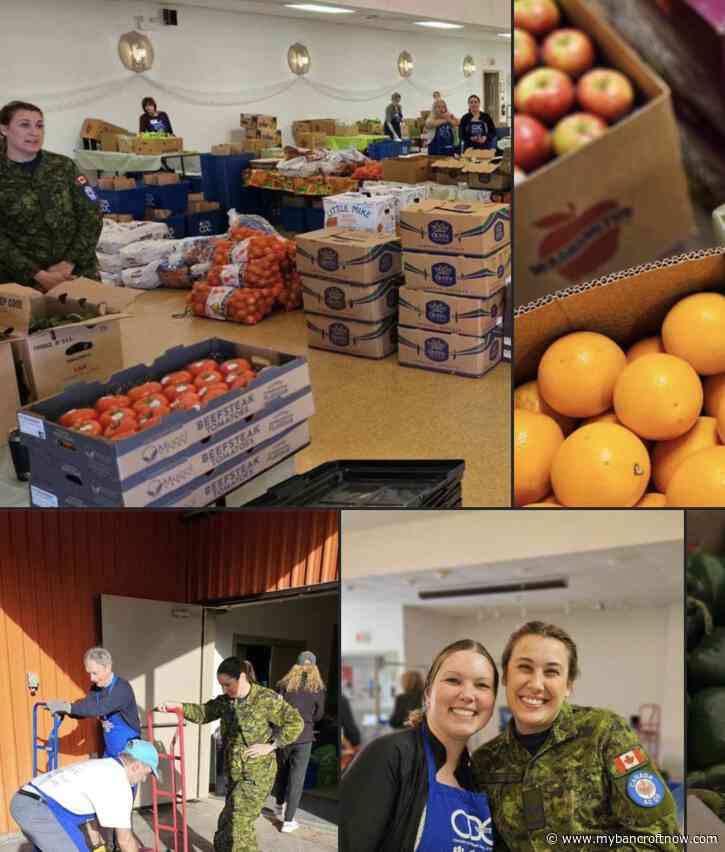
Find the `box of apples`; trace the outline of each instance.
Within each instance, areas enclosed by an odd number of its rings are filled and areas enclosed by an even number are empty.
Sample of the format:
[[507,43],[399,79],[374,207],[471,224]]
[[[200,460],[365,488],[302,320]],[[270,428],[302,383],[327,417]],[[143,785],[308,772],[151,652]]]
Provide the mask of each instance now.
[[517,265],[516,300],[520,306],[564,287],[662,256],[688,238],[694,226],[669,89],[603,19],[581,0],[515,0],[514,7],[514,151],[516,194],[515,240]]

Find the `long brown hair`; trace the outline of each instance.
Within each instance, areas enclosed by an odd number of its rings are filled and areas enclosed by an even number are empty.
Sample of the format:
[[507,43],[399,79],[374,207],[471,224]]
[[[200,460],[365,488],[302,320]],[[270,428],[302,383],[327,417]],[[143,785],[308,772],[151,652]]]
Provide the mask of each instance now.
[[244,673],[250,683],[253,684],[258,682],[256,676],[253,666],[249,661],[240,659],[236,657],[229,657],[224,659],[217,669],[217,676],[223,674],[236,680],[239,680],[241,674]]
[[570,686],[580,674],[577,647],[570,635],[563,629],[555,625],[539,621],[531,621],[523,625],[510,636],[502,655],[502,665],[503,677],[506,677],[507,668],[515,645],[518,640],[528,635],[532,635],[555,639],[563,643],[567,649],[569,660],[567,682]]
[[[491,664],[493,671],[493,681],[494,699],[497,693],[499,680],[498,669],[492,656],[482,644],[472,639],[461,639],[443,648],[435,658],[428,672],[424,685],[424,696],[431,687],[441,667],[447,658],[460,651],[472,651],[481,655]],[[419,709],[411,712],[408,717],[407,724],[411,726],[419,726],[425,718],[425,709]]]

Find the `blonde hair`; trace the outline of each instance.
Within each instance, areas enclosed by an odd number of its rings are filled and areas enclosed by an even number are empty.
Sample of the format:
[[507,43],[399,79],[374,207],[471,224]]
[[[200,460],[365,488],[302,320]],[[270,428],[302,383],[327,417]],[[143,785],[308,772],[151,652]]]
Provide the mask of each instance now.
[[313,664],[305,664],[303,665],[295,664],[277,684],[279,688],[287,692],[295,692],[299,691],[318,692],[325,690],[325,686],[317,666]]

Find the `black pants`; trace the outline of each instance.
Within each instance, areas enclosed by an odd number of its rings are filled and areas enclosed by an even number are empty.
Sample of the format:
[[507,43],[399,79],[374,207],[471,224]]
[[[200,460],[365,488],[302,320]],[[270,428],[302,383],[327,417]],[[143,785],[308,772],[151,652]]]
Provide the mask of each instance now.
[[278,771],[273,792],[278,805],[286,802],[284,819],[289,822],[293,820],[301,798],[307,769],[313,744],[313,742],[301,744],[293,744],[277,751]]

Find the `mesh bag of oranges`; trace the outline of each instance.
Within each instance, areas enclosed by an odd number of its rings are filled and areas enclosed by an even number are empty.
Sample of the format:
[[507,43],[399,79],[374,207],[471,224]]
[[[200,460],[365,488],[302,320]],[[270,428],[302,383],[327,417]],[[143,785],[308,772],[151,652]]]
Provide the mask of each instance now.
[[680,299],[666,314],[658,335],[639,340],[626,351],[604,334],[580,330],[563,336],[550,344],[539,361],[536,379],[517,386],[514,393],[514,502],[521,507],[662,507],[725,506],[725,295],[703,291]]

